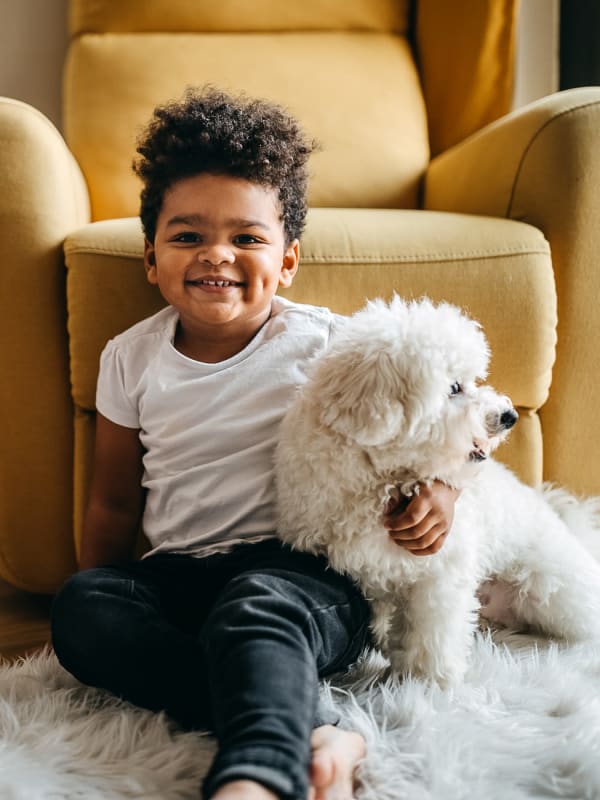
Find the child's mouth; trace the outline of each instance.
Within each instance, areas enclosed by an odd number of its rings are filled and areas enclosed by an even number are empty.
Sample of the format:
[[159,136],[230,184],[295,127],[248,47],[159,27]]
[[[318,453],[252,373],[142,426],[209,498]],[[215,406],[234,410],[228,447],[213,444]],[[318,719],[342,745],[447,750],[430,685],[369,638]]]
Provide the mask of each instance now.
[[186,281],[186,283],[195,286],[218,288],[234,288],[243,286],[242,282],[238,282],[229,280],[218,280],[203,279],[199,280],[192,280]]

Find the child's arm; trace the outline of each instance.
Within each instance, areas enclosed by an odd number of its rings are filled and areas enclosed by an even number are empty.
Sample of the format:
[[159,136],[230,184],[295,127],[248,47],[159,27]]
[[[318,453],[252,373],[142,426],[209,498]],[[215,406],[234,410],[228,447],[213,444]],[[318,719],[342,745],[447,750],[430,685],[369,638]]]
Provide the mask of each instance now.
[[91,490],[85,517],[79,567],[84,569],[132,559],[144,502],[144,492],[141,482],[143,470],[142,462],[143,452],[138,430],[117,425],[98,413],[96,426],[96,442]]
[[432,555],[440,550],[451,528],[454,516],[454,506],[460,492],[439,481],[434,481],[431,487],[421,485],[419,494],[413,496],[408,504],[402,503],[388,510],[384,518],[384,524],[397,544],[402,546],[415,555]]

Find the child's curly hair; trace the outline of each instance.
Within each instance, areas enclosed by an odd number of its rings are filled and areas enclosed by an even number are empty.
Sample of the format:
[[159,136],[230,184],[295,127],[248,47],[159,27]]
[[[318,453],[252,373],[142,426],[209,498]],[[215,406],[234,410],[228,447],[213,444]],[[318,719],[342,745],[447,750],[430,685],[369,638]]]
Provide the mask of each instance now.
[[150,242],[154,241],[158,216],[161,209],[165,192],[178,180],[204,173],[223,174],[244,179],[277,190],[282,212],[282,221],[287,244],[300,236],[304,228],[307,208],[306,197],[308,178],[307,162],[310,155],[317,147],[316,142],[307,139],[298,122],[280,106],[263,100],[234,97],[212,87],[200,91],[189,88],[181,100],[157,107],[147,127],[138,140],[133,170],[143,181],[140,214],[145,235]]

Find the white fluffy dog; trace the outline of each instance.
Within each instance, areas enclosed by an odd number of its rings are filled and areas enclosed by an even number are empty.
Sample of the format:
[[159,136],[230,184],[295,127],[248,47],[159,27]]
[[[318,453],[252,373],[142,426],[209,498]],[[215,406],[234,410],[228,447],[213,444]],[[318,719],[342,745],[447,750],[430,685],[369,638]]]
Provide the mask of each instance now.
[[[444,685],[459,681],[465,672],[479,608],[478,587],[494,577],[506,584],[510,615],[520,623],[572,641],[600,637],[600,566],[581,546],[554,506],[571,504],[563,493],[552,499],[520,482],[508,469],[488,457],[518,418],[509,399],[476,382],[485,377],[490,353],[480,326],[449,304],[434,305],[428,300],[407,303],[396,297],[388,304],[379,299],[341,323],[326,353],[318,359],[281,426],[276,461],[280,537],[299,550],[326,555],[332,567],[353,577],[373,606],[373,635],[396,671],[432,679]],[[443,548],[435,555],[415,556],[393,541],[382,523],[383,510],[395,490],[407,495],[436,478],[463,491],[456,502],[454,524]]]

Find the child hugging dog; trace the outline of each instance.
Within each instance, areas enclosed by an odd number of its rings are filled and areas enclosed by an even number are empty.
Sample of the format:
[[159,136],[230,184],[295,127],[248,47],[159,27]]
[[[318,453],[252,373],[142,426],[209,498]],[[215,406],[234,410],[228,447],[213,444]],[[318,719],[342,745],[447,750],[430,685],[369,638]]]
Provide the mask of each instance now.
[[[52,616],[53,645],[62,664],[82,682],[107,689],[147,709],[163,709],[181,725],[214,730],[219,750],[203,786],[204,798],[304,798],[351,800],[354,769],[366,750],[362,736],[325,723],[318,710],[318,679],[353,663],[368,640],[370,606],[350,578],[330,569],[325,558],[292,550],[276,537],[274,450],[280,422],[305,376],[307,364],[324,351],[338,319],[326,309],[289,302],[275,296],[279,287],[290,287],[299,265],[301,235],[306,217],[307,162],[313,146],[288,112],[275,105],[209,89],[157,108],[139,143],[135,171],[142,181],[141,215],[145,238],[144,264],[148,280],[160,290],[168,307],[112,339],[102,353],[97,393],[97,431],[92,484],[84,526],[79,572],[67,581],[55,599]],[[439,550],[451,525],[456,491],[437,482],[426,488],[406,509],[390,508],[386,518],[391,545],[425,555]],[[140,561],[132,558],[140,521],[151,548]]]

